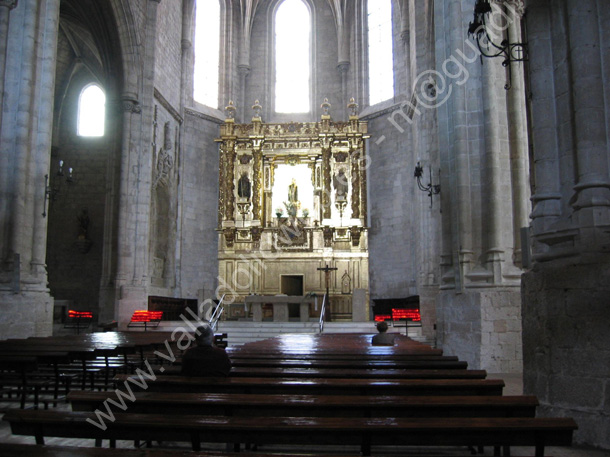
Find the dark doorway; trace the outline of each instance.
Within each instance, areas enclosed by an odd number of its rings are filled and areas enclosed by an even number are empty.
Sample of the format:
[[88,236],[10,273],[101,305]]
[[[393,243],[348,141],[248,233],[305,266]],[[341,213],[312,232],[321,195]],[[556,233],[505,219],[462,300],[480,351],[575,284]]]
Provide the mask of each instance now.
[[286,295],[293,296],[303,296],[303,275],[281,275],[281,293]]
[[[303,296],[303,275],[281,275],[281,293],[286,295],[293,296]],[[289,318],[299,318],[299,312],[300,312],[298,303],[290,303],[288,306]]]

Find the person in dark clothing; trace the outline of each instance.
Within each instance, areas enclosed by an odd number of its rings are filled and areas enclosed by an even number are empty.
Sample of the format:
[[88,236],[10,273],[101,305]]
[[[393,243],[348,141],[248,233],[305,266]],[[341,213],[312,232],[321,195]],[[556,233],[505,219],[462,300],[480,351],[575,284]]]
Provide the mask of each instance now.
[[376,326],[379,333],[372,338],[372,345],[378,345],[393,346],[394,344],[395,335],[386,333],[388,328],[388,324],[384,321],[380,321]]
[[185,352],[182,358],[182,365],[181,374],[188,376],[211,377],[224,377],[228,376],[231,369],[231,362],[225,350],[214,345],[214,333],[212,329],[209,325],[205,324],[200,326],[196,329],[195,340],[196,345]]

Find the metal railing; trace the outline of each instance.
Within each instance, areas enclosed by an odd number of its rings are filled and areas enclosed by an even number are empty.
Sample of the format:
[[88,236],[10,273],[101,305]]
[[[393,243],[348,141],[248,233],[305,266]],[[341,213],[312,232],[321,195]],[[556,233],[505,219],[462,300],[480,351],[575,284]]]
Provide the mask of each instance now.
[[218,321],[224,311],[223,301],[225,296],[223,293],[223,295],[214,309],[214,310],[209,320],[210,325],[213,331],[217,331]]
[[325,294],[323,298],[320,315],[319,322],[319,332],[322,333],[323,331],[324,326],[325,310],[327,299],[327,294]]

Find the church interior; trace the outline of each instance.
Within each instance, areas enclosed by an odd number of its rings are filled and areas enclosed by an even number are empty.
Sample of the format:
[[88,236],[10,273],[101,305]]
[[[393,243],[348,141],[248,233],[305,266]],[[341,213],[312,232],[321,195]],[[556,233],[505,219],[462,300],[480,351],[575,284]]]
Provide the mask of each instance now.
[[[265,327],[319,333],[333,341],[332,331],[374,335],[376,321],[386,320],[411,356],[455,356],[472,370],[500,373],[519,382],[523,393],[538,398],[537,416],[575,420],[574,446],[610,452],[610,11],[603,0],[0,0],[0,359],[5,367],[17,362],[8,345],[15,340],[96,335],[133,335],[165,336],[189,323],[212,318],[236,356],[248,352],[231,346],[232,328],[253,334]],[[309,340],[285,337],[285,346]]]

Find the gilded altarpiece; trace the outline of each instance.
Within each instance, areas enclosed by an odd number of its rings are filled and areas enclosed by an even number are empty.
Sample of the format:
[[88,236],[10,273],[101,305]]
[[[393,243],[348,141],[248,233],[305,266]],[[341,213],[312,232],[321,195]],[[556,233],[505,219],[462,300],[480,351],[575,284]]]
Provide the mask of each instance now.
[[[309,316],[295,316],[292,309],[289,318],[318,319],[322,297],[328,287],[331,299],[330,318],[334,320],[368,320],[368,271],[366,150],[367,124],[352,114],[347,122],[335,122],[325,113],[319,122],[268,124],[256,116],[247,124],[237,124],[229,117],[221,127],[220,146],[218,231],[219,235],[219,294],[226,294],[225,301],[230,310],[238,310],[248,296],[301,295],[307,297],[320,297],[310,304]],[[363,299],[353,302],[354,291]],[[326,267],[332,268],[329,273],[318,269]]]

